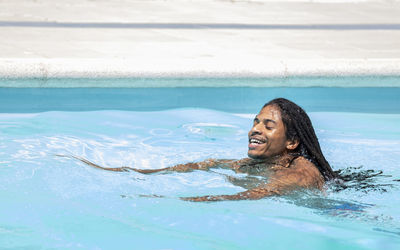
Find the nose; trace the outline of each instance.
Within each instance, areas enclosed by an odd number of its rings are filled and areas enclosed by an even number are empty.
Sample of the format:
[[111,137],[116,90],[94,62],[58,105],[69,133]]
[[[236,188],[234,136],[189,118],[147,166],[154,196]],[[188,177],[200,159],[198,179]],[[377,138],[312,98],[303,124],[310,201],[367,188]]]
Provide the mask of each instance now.
[[249,132],[250,136],[255,135],[259,135],[261,134],[261,130],[258,128],[260,128],[259,125],[261,124],[255,124]]

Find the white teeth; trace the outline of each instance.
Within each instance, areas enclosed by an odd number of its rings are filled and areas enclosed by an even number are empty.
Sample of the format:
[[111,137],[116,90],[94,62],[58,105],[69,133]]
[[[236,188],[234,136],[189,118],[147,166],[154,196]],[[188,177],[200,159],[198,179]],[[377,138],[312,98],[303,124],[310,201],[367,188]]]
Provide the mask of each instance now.
[[250,143],[254,143],[259,144],[265,143],[261,141],[256,139],[250,139]]

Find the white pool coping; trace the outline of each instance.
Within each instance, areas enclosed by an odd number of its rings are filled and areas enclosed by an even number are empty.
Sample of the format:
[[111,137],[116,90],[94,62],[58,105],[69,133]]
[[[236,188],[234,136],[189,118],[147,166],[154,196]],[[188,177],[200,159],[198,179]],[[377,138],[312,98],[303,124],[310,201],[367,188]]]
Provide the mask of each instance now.
[[40,78],[44,79],[59,78],[134,78],[182,77],[184,78],[201,77],[285,77],[310,76],[400,76],[400,59],[320,59],[274,60],[260,60],[256,63],[250,65],[246,64],[239,60],[235,61],[207,60],[202,59],[188,60],[180,60],[169,59],[162,62],[158,61],[156,62],[139,60],[93,59],[70,59],[66,58],[48,59],[0,59],[0,78],[4,79],[11,78]]
[[[400,59],[332,60],[289,60],[265,61],[250,65],[243,64],[238,61],[224,62],[201,60],[171,62],[171,61],[152,63],[151,61],[141,62],[133,60],[91,59],[0,59],[0,87],[314,87],[318,86],[327,87],[400,87]],[[213,79],[215,80],[189,81],[197,78]],[[302,81],[286,79],[304,78]],[[223,82],[215,79],[225,79]]]
[[[191,87],[181,82],[153,83],[134,79],[203,78],[247,78],[284,79],[300,77],[392,77],[390,81],[371,81],[365,84],[346,82],[332,83],[328,86],[400,87],[400,82],[392,79],[400,76],[400,21],[399,17],[400,1],[370,0],[269,0],[237,1],[209,0],[205,1],[185,0],[144,1],[106,0],[93,1],[87,0],[59,1],[43,0],[17,0],[0,2],[0,34],[3,38],[0,42],[0,87],[149,87]],[[275,83],[262,83],[236,82],[230,86],[296,86],[296,82],[279,81]],[[98,84],[63,80],[58,79],[99,79]],[[212,87],[214,83],[203,81],[192,86]],[[134,80],[108,83],[103,79],[133,79]],[[319,83],[315,81],[311,84],[298,82],[298,86],[313,86]],[[229,87],[229,81],[222,84]]]

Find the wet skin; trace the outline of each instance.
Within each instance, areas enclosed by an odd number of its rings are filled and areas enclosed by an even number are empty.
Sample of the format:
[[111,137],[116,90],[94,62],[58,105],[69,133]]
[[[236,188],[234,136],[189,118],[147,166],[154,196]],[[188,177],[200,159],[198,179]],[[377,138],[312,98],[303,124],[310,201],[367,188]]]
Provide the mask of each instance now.
[[269,178],[267,182],[257,183],[257,185],[239,185],[240,181],[228,176],[228,180],[245,188],[255,186],[245,191],[232,195],[224,195],[193,197],[183,197],[182,200],[195,201],[215,201],[228,200],[259,199],[273,195],[283,195],[299,189],[322,189],[324,184],[324,179],[315,165],[301,156],[295,158],[291,153],[298,147],[299,143],[297,140],[288,140],[285,134],[286,130],[282,120],[280,109],[273,105],[270,105],[263,108],[253,121],[253,125],[248,134],[249,138],[248,153],[249,158],[238,160],[227,160],[209,159],[201,162],[182,164],[161,169],[139,169],[127,167],[113,168],[105,168],[91,162],[83,158],[72,156],[68,156],[79,160],[93,167],[111,171],[121,172],[134,171],[145,174],[149,174],[166,171],[183,172],[187,172],[195,170],[203,170],[207,171],[211,168],[224,168],[231,169],[238,173],[245,173],[251,176],[260,176]]

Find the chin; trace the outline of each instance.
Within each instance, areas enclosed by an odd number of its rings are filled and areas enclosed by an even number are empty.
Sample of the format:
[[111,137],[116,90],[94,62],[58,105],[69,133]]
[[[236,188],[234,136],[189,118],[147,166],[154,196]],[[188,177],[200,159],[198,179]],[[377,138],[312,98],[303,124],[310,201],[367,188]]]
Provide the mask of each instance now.
[[248,152],[248,157],[252,159],[261,159],[266,158],[261,155],[253,154],[250,152]]

